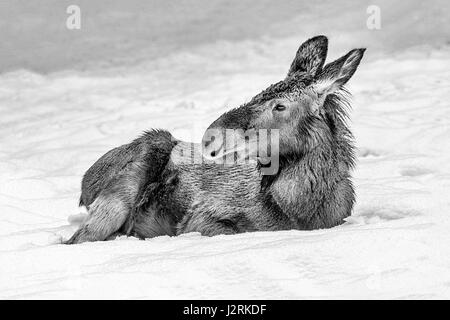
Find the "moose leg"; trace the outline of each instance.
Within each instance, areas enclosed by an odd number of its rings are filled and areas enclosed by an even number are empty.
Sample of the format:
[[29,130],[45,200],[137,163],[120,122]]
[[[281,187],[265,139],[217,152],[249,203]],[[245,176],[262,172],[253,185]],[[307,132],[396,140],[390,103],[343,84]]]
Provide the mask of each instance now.
[[205,236],[213,236],[223,234],[235,234],[244,232],[255,231],[258,229],[257,228],[244,212],[234,212],[230,211],[227,215],[227,212],[216,212],[209,207],[209,204],[204,205],[198,204],[194,206],[193,211],[189,212],[177,226],[177,234],[193,232],[198,232]]
[[172,148],[176,143],[168,132],[164,131],[153,130],[145,134],[128,145],[120,147],[102,157],[89,171],[83,180],[82,195],[82,204],[88,208],[89,215],[87,219],[65,244],[72,244],[90,241],[100,241],[109,239],[114,233],[123,231],[128,234],[133,226],[134,214],[147,184],[157,179],[168,162]]
[[111,235],[120,230],[127,220],[131,220],[131,215],[135,206],[136,199],[139,195],[145,181],[146,166],[142,162],[138,161],[128,165],[126,170],[110,181],[94,201],[90,204],[88,209],[89,215],[87,219],[65,244],[74,244],[89,241],[100,241],[108,239]]
[[83,176],[80,201],[80,206],[84,206],[89,207],[95,199],[99,196],[100,192],[106,188],[108,184],[127,169],[130,163],[141,160],[143,149],[141,141],[135,141],[135,142],[112,149],[105,154],[90,167]]
[[102,192],[97,199],[92,204],[89,209],[89,215],[87,219],[66,243],[67,244],[73,244],[91,241],[98,241],[105,240],[120,229],[125,222],[130,211],[129,207],[123,199],[115,198],[114,194],[104,195]]

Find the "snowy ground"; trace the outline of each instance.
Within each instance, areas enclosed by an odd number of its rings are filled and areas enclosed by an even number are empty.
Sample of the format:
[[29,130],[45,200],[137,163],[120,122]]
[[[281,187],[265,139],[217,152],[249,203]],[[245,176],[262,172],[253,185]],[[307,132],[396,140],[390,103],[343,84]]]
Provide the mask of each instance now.
[[[188,5],[180,0],[183,10],[173,12],[171,24],[165,25],[160,17],[169,15],[163,4],[154,1],[155,11],[147,11],[135,4],[132,10],[142,13],[134,29],[142,31],[147,12],[151,12],[153,27],[161,26],[160,32],[139,33],[134,42],[129,28],[105,31],[112,18],[135,21],[113,5],[100,12],[103,32],[81,34],[65,53],[62,35],[50,28],[43,31],[48,44],[28,51],[27,45],[36,41],[28,29],[42,27],[46,17],[15,6],[8,10],[25,13],[22,29],[7,24],[11,16],[3,4],[1,13],[7,50],[1,52],[0,105],[0,298],[393,298],[450,298],[450,105],[450,37],[444,22],[449,13],[446,1],[435,1],[433,6],[422,6],[419,1],[399,2],[394,8],[382,0],[383,28],[377,32],[365,29],[366,5],[343,1],[338,9],[329,0],[317,7],[304,3],[304,10],[290,10],[297,2],[288,1],[268,11],[269,1],[262,1],[257,11],[246,9],[249,1],[242,1],[235,23],[224,23],[234,12],[222,1],[213,1],[207,6],[196,5],[183,21]],[[341,226],[329,230],[250,233],[232,236],[203,237],[198,234],[157,238],[144,241],[124,237],[114,241],[65,246],[57,243],[73,233],[83,214],[77,206],[81,176],[96,159],[111,148],[129,141],[146,129],[154,127],[167,128],[181,139],[197,141],[209,123],[230,107],[239,105],[267,86],[283,77],[299,44],[310,36],[322,33],[330,37],[330,61],[354,47],[367,46],[367,54],[349,86],[354,96],[352,123],[358,147],[358,164],[354,176],[357,194],[357,203],[352,216]],[[113,42],[118,56],[102,59]],[[27,36],[14,38],[14,30],[22,30]],[[73,53],[87,54],[76,61],[70,58]],[[219,27],[216,35],[208,33],[212,25]],[[106,46],[86,49],[86,44]]]

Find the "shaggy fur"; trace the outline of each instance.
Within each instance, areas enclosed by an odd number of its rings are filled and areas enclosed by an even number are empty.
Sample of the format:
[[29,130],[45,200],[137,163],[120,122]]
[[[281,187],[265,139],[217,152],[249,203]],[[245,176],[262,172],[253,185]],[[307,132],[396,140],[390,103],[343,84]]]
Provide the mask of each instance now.
[[346,99],[348,95],[343,86],[356,71],[365,49],[355,49],[336,61],[324,66],[327,52],[327,38],[319,35],[301,45],[285,79],[271,86],[240,107],[227,112],[211,124],[210,130],[241,129],[245,131],[262,129],[279,130],[279,167],[275,175],[265,175],[261,172],[266,166],[256,152],[247,162],[224,165],[201,157],[204,153],[220,159],[223,146],[211,143],[205,139],[203,145],[194,145],[175,140],[168,132],[161,130],[149,131],[129,144],[113,149],[98,160],[83,177],[80,204],[88,207],[89,217],[67,243],[78,243],[86,241],[107,240],[118,234],[132,235],[143,238],[197,231],[204,235],[230,234],[260,230],[272,230],[329,228],[343,223],[343,219],[351,214],[354,198],[350,172],[354,165],[352,136],[345,122],[349,105]]

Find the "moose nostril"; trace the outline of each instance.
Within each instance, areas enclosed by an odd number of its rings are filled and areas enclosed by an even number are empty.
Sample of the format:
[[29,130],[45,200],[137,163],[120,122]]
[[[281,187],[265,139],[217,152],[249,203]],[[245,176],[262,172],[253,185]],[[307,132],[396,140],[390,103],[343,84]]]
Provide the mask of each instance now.
[[210,139],[210,141],[206,141],[204,142],[204,146],[207,147],[213,142],[214,142],[215,138],[213,135]]
[[215,157],[216,156],[216,152],[214,151],[213,151],[210,153],[211,157]]

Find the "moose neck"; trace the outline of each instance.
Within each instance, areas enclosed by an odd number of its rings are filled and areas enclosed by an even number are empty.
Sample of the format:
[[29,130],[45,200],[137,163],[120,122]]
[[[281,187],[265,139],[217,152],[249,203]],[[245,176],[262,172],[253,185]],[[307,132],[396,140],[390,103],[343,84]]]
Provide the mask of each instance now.
[[262,191],[274,201],[281,210],[292,222],[295,228],[304,229],[326,228],[343,223],[342,219],[350,215],[354,199],[353,190],[349,177],[349,165],[342,156],[337,153],[331,146],[314,147],[314,149],[300,156],[280,158],[280,165],[277,175],[263,176],[261,183]]

